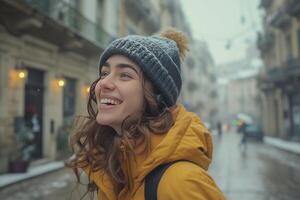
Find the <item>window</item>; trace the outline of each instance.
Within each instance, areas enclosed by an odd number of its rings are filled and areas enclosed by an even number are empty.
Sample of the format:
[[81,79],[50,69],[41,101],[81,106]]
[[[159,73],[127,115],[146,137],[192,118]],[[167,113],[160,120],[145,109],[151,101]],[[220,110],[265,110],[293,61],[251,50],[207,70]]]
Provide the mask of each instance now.
[[97,22],[99,25],[103,25],[102,24],[104,20],[105,15],[104,14],[105,9],[104,8],[104,1],[102,0],[98,0],[97,3]]
[[69,78],[65,78],[66,82],[66,85],[64,86],[63,93],[63,118],[65,119],[73,117],[75,113],[75,109],[76,91],[76,80],[74,79]]
[[297,32],[297,39],[298,53],[298,57],[300,57],[300,27]]
[[292,45],[291,40],[291,34],[287,34],[286,37],[286,44],[287,52],[286,50],[287,54],[287,58],[286,56],[287,60],[287,61],[292,59],[292,48],[291,43]]

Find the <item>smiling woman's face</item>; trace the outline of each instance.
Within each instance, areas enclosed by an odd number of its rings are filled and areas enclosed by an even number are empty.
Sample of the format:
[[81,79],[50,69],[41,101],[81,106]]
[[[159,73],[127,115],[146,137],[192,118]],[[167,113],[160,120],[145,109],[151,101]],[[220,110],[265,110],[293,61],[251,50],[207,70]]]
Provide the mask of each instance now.
[[141,114],[143,107],[143,103],[144,99],[143,94],[143,88],[142,84],[143,78],[142,73],[140,69],[136,64],[126,57],[121,55],[114,55],[109,58],[104,64],[101,69],[100,79],[96,85],[95,90],[98,112],[96,120],[99,124],[103,125],[107,125],[113,127],[117,131],[119,131],[123,121],[126,117]]

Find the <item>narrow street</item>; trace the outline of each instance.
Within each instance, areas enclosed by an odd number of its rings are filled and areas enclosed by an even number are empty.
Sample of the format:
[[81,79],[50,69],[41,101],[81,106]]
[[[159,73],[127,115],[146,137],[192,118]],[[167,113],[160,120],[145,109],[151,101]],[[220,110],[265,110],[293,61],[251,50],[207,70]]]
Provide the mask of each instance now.
[[[300,168],[300,157],[296,155],[277,149],[263,143],[249,142],[245,153],[239,146],[240,135],[233,133],[225,133],[221,138],[214,136],[215,149],[214,150],[214,159],[210,169],[210,172],[229,200],[296,200],[300,199]],[[10,200],[77,200],[84,194],[85,189],[81,186],[76,187],[75,178],[70,170],[63,169],[58,171],[10,186],[0,190],[1,199]],[[83,199],[89,199],[88,195]]]
[[228,134],[225,133],[222,138],[214,137],[214,147],[215,145],[213,163],[210,169],[211,174],[223,191],[229,200],[234,200],[238,199],[245,200],[296,200],[300,199],[300,167],[300,156],[280,150],[271,146],[265,144],[252,141],[248,142],[246,150],[242,152],[242,148],[239,145],[240,139],[240,135],[233,133]]

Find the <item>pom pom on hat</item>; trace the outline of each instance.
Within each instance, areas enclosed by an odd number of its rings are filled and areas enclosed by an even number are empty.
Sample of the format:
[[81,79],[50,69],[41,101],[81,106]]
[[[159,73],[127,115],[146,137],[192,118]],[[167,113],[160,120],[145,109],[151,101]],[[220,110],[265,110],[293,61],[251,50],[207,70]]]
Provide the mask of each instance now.
[[183,60],[185,56],[187,51],[189,50],[188,47],[188,39],[185,33],[182,32],[173,28],[166,28],[166,29],[159,33],[159,36],[167,38],[172,40],[176,42],[177,46],[178,47],[181,60]]

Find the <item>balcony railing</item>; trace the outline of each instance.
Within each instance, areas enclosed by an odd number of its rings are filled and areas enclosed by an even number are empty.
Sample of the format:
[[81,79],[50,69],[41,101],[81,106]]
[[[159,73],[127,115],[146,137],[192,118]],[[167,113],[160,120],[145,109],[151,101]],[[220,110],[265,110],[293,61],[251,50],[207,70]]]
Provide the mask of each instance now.
[[287,9],[283,7],[283,8],[278,9],[277,11],[267,17],[266,21],[268,22],[266,23],[276,28],[278,28],[282,29],[290,25],[291,21],[291,17],[287,14],[286,10]]
[[284,80],[284,72],[283,67],[274,67],[272,68],[267,71],[267,75],[271,81],[276,82]]
[[295,16],[296,17],[300,16],[300,1],[298,0],[288,0],[286,5],[286,9],[287,11],[291,16]]
[[263,54],[263,52],[267,52],[272,49],[272,48],[274,45],[275,36],[273,32],[268,32],[270,33],[264,33],[266,34],[260,33],[258,33],[257,46],[261,51]]
[[272,3],[272,0],[261,0],[260,4],[260,8],[261,7],[266,9],[270,7]]
[[85,17],[76,9],[69,4],[62,0],[22,0],[31,6],[39,10],[49,17],[62,24],[66,27],[75,32],[79,34],[84,38],[92,42],[97,44],[101,47],[107,46],[109,42],[111,42],[114,38],[103,29],[100,25],[95,23],[91,21]]
[[290,77],[295,77],[300,75],[300,59],[292,59],[288,61],[280,67],[273,67],[266,71],[266,80],[270,82],[277,83],[283,82],[287,82],[292,78]]
[[296,59],[292,59],[287,61],[286,63],[285,70],[285,74],[287,77],[295,75],[293,76],[297,76],[300,75],[300,59],[298,58]]
[[151,4],[151,3],[152,2],[140,0],[126,0],[125,3],[125,5],[127,13],[128,16],[133,18],[136,22],[137,21],[143,20],[144,28],[148,31],[153,33],[154,32],[158,31],[160,27],[160,21],[158,13],[156,13],[155,8],[154,10]]

